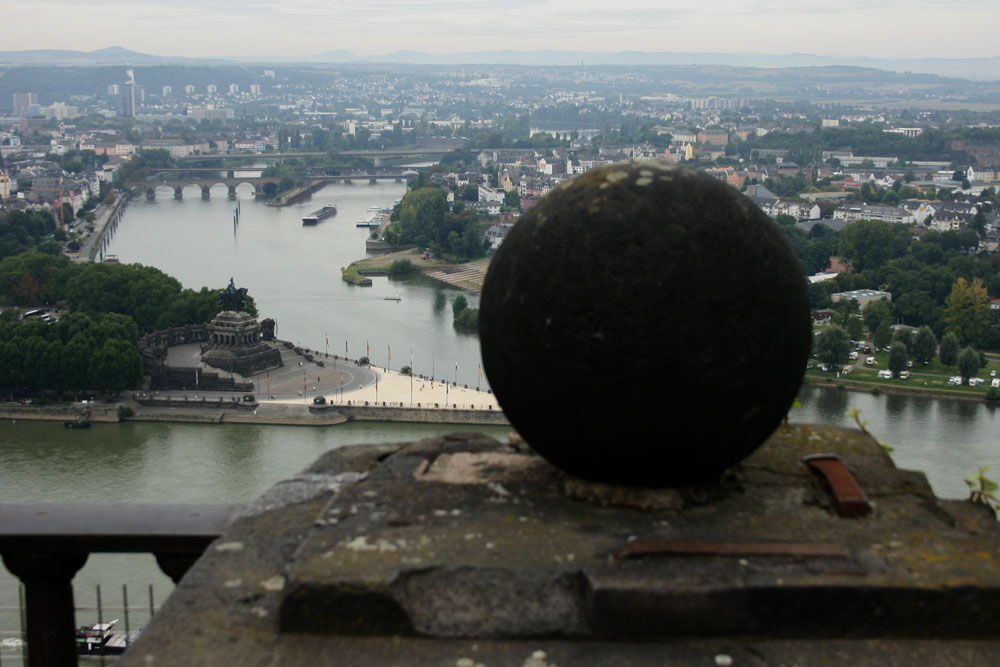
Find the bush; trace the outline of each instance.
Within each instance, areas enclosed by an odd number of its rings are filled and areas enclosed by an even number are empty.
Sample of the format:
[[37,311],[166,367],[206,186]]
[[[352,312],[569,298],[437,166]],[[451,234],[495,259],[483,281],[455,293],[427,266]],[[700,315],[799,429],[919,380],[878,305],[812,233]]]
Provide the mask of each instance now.
[[390,266],[388,273],[394,276],[414,274],[418,271],[417,267],[408,259],[396,259]]
[[464,295],[458,295],[453,302],[453,316],[457,319],[462,311],[468,308],[468,302]]
[[454,320],[454,326],[460,329],[471,331],[478,331],[478,318],[479,308],[466,308],[457,314]]
[[991,387],[988,391],[985,397],[986,401],[1000,401],[1000,390],[996,387]]

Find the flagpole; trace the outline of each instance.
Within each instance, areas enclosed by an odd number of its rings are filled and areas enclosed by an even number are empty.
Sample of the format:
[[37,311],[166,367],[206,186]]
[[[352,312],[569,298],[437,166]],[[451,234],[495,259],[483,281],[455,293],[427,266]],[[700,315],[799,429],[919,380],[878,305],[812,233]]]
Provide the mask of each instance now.
[[411,408],[413,404],[413,360],[412,347],[410,353],[410,402]]

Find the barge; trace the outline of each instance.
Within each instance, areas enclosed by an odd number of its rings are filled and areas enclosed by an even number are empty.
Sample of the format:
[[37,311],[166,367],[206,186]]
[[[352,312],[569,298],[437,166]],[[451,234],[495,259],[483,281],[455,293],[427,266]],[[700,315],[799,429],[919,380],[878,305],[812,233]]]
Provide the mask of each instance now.
[[328,204],[320,209],[302,218],[302,225],[307,226],[315,225],[320,221],[337,213],[337,207],[331,204]]

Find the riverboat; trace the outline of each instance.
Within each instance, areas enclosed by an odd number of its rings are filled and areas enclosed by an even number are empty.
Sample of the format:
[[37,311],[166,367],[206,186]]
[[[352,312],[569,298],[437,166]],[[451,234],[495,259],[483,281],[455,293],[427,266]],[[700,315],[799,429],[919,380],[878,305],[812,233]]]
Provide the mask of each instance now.
[[356,222],[356,226],[359,228],[378,228],[386,221],[386,214],[381,212],[372,212],[370,211],[367,217]]
[[76,632],[76,653],[82,655],[113,655],[122,654],[139,636],[142,630],[135,630],[127,632],[114,632],[114,627],[118,622],[118,618],[105,623],[99,623],[92,626],[80,626]]
[[315,225],[320,221],[337,213],[337,209],[335,205],[329,204],[316,211],[302,218],[302,225],[307,226]]
[[383,300],[392,301],[401,301],[401,297],[398,295],[394,295],[392,296],[387,296],[383,297],[385,299]]
[[115,619],[105,623],[99,623],[92,626],[81,626],[76,632],[76,653],[81,654],[90,655],[102,653],[114,634],[113,629],[119,619]]

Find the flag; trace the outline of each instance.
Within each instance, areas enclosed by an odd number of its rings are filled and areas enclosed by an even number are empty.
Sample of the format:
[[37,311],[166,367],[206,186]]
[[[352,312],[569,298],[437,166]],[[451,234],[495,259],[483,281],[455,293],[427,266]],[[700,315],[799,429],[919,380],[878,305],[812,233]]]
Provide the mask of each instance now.
[[327,349],[329,346],[329,337],[327,332],[326,337],[326,343]]
[[345,338],[345,359],[348,355],[348,341],[346,337]]
[[391,347],[389,346],[387,346],[388,352],[388,361],[391,362]]
[[482,370],[481,366],[482,365],[478,366],[478,376],[481,381],[482,378]]
[[195,367],[195,385],[197,389],[199,382],[199,378],[198,369],[199,368]]
[[366,343],[366,357],[367,355],[370,359],[370,345],[367,340]]
[[270,385],[270,381],[271,381],[270,377],[270,373],[268,371],[267,376],[267,389],[269,394]]

